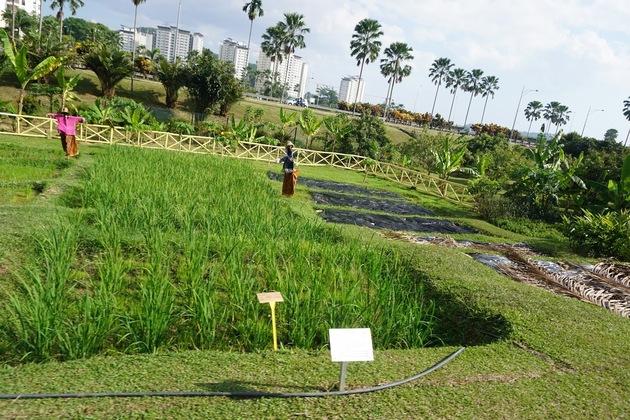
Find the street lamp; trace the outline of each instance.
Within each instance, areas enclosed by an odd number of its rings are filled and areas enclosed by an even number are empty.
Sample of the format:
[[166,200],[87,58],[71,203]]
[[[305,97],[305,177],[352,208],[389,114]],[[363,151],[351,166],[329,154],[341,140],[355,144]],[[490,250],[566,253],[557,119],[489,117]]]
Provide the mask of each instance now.
[[580,136],[583,136],[584,131],[590,114],[599,111],[605,111],[602,109],[591,109],[590,105],[588,110]]
[[538,92],[538,90],[536,89],[526,89],[524,85],[518,102],[516,111],[512,127],[509,135],[511,140],[513,134],[518,114],[518,113],[523,96],[529,93],[534,92]]

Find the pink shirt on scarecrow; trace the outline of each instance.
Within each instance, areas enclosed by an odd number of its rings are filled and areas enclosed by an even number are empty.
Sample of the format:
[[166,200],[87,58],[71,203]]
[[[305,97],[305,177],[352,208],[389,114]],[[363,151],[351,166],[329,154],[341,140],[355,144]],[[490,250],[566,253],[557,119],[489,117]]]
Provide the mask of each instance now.
[[66,115],[64,114],[48,114],[48,116],[56,119],[58,123],[58,132],[63,134],[70,135],[76,135],[76,124],[79,122],[85,122],[85,118]]

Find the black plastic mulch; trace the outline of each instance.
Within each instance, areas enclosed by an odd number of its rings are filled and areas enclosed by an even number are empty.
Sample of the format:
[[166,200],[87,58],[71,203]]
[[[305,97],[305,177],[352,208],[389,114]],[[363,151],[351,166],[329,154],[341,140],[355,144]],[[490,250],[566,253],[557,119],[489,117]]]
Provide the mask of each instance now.
[[315,202],[319,204],[356,208],[368,210],[385,212],[394,214],[405,215],[436,216],[434,213],[420,206],[403,201],[397,201],[366,197],[341,194],[330,192],[311,192],[311,195]]
[[325,209],[320,213],[323,219],[328,222],[350,224],[372,228],[396,231],[425,232],[433,232],[449,234],[468,233],[474,233],[473,231],[449,221],[414,217],[401,217],[386,215],[356,212],[351,210]]
[[[370,189],[363,187],[348,184],[329,181],[319,180],[302,177],[298,177],[297,185],[305,185],[306,187],[318,189],[345,193],[381,197],[387,198],[402,199],[400,195],[392,192]],[[283,180],[283,174],[282,174],[269,171],[268,175],[271,180]]]

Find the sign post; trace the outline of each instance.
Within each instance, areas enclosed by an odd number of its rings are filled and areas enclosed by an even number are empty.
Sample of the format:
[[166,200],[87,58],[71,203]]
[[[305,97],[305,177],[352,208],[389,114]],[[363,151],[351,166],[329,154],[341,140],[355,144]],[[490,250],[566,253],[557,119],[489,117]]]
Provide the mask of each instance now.
[[345,391],[345,381],[347,369],[347,362],[354,361],[370,361],[374,360],[371,333],[370,328],[357,328],[355,329],[329,329],[331,356],[333,362],[341,362],[341,366],[339,391]]
[[257,296],[259,303],[270,303],[272,322],[272,327],[273,341],[274,351],[277,351],[277,334],[275,314],[275,306],[276,302],[283,302],[283,298],[280,292],[269,292],[265,293],[258,293]]

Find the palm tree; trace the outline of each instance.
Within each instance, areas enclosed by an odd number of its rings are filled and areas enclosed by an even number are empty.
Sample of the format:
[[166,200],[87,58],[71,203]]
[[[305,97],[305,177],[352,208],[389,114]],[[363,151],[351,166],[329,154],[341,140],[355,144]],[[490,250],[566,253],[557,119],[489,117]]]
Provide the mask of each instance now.
[[458,90],[463,84],[465,80],[466,75],[466,71],[461,68],[456,68],[453,70],[448,72],[446,82],[446,87],[451,89],[451,93],[453,94],[453,98],[448,117],[447,121],[450,122],[451,115],[455,100],[456,94]]
[[472,102],[473,97],[476,96],[482,92],[481,88],[482,84],[482,79],[483,71],[479,69],[474,69],[467,73],[464,84],[463,89],[464,90],[471,93],[471,95],[468,106],[464,123],[464,128],[466,127],[467,119],[469,114],[469,110]]
[[250,26],[248,39],[246,59],[246,64],[249,63],[249,54],[251,39],[251,35],[253,26],[253,22],[256,17],[261,17],[265,14],[262,8],[262,0],[252,0],[244,5],[242,10],[247,13],[248,17],[250,21]]
[[[626,119],[630,121],[630,97],[626,100],[624,100],[623,114],[626,118]],[[628,141],[628,137],[630,137],[630,128],[629,130],[624,144],[625,147]]]
[[285,26],[281,21],[277,25],[267,28],[266,32],[262,35],[261,49],[274,65],[270,74],[270,79],[272,96],[275,89],[273,88],[276,83],[276,79],[278,78],[278,65],[283,61],[283,43],[285,31]]
[[[132,4],[133,3],[135,7],[134,18],[133,34],[132,49],[132,63],[136,64],[135,63],[136,41],[137,16],[138,6],[142,3],[146,2],[146,0],[132,0]],[[132,71],[131,78],[131,91],[133,91],[133,73]]]
[[404,64],[405,61],[412,60],[414,58],[411,54],[412,48],[405,43],[395,42],[384,50],[384,54],[387,58],[381,59],[381,74],[384,76],[389,78],[388,80],[389,86],[385,104],[384,119],[387,119],[387,113],[393,94],[394,85],[402,81],[403,78],[409,76],[412,70],[411,66]]
[[436,92],[432,109],[431,115],[433,115],[439,89],[442,81],[446,81],[450,70],[454,65],[449,58],[444,58],[435,59],[430,69],[429,76],[433,83],[437,84]]
[[84,6],[84,0],[52,0],[50,6],[52,10],[59,9],[56,16],[59,21],[60,25],[59,41],[62,42],[63,26],[64,12],[64,8],[67,4],[69,7],[72,15],[76,14],[78,8]]
[[527,106],[524,111],[527,120],[530,122],[528,128],[528,137],[531,130],[532,121],[536,121],[541,118],[542,114],[543,104],[538,101],[531,101]]
[[494,97],[494,93],[499,89],[498,85],[499,79],[494,76],[488,76],[482,78],[481,93],[482,97],[485,97],[486,99],[484,103],[484,106],[481,119],[480,124],[483,124],[483,121],[488,100],[490,96]]
[[[285,79],[284,84],[286,85],[288,80],[289,66],[289,56],[294,53],[296,48],[305,48],[306,46],[303,33],[310,33],[310,28],[305,27],[304,18],[303,14],[293,13],[285,13],[284,31],[283,44],[285,57],[287,61],[287,68],[285,74]],[[284,100],[284,94],[282,98]]]
[[556,126],[556,130],[554,134],[555,135],[557,135],[560,126],[564,125],[570,120],[570,116],[569,115],[571,112],[567,106],[562,104],[560,104],[557,109],[557,112],[555,116],[555,120],[554,122]]
[[[357,65],[360,66],[359,85],[361,84],[362,76],[364,65],[374,61],[378,58],[382,43],[377,39],[383,35],[380,24],[377,20],[371,19],[362,19],[355,27],[355,32],[352,36],[352,40],[350,44],[351,52],[351,57],[357,58]],[[353,107],[353,113],[355,112],[359,93],[358,87]]]
[[121,50],[115,49],[103,45],[91,52],[84,57],[84,62],[87,67],[95,73],[101,84],[102,93],[107,98],[112,98],[115,94],[115,87],[120,81],[129,76],[132,71],[132,64],[127,53]]
[[545,105],[543,112],[543,117],[547,122],[547,128],[545,132],[545,135],[549,133],[549,130],[552,123],[555,122],[555,117],[558,108],[561,104],[556,101],[552,101]]
[[176,58],[174,62],[170,63],[166,58],[162,58],[155,69],[155,73],[165,90],[166,96],[165,101],[167,108],[174,109],[177,104],[179,90],[184,86],[185,80],[184,81],[185,70],[179,58]]

